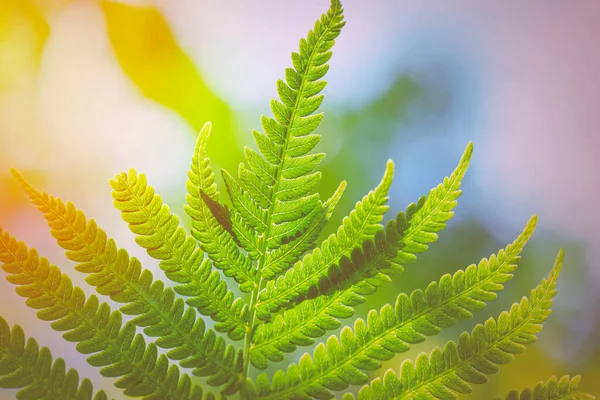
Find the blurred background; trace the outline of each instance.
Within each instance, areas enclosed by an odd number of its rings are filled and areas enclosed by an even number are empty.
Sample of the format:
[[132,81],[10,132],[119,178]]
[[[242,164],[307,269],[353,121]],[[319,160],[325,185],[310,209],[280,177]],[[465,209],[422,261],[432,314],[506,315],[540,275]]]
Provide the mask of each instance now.
[[[385,364],[397,370],[402,360],[458,337],[459,333],[510,307],[547,275],[561,246],[567,252],[553,313],[536,343],[469,398],[488,398],[547,379],[551,374],[583,374],[583,388],[599,396],[600,350],[600,216],[598,209],[600,158],[595,153],[600,147],[600,78],[596,75],[600,68],[600,3],[594,0],[524,2],[345,0],[344,5],[347,24],[337,42],[328,77],[319,151],[326,152],[320,194],[328,197],[343,178],[349,185],[332,221],[331,232],[358,199],[379,182],[387,157],[396,161],[397,171],[391,194],[389,219],[436,185],[452,171],[468,141],[474,141],[475,151],[455,216],[438,241],[397,279],[356,310],[358,317],[393,300],[400,291],[410,291],[490,255],[515,239],[532,213],[540,216],[539,228],[524,253],[516,277],[486,311]],[[130,0],[124,1],[0,0],[0,225],[72,275],[76,284],[84,285],[83,276],[75,272],[50,235],[42,217],[10,178],[9,167],[17,168],[36,186],[75,204],[162,279],[158,265],[139,249],[112,204],[108,179],[132,167],[147,174],[150,183],[187,225],[184,186],[197,132],[207,119],[214,123],[209,150],[214,169],[236,170],[245,145],[253,146],[251,130],[260,128],[259,115],[269,113],[268,101],[276,96],[275,81],[291,63],[290,54],[328,5],[328,0],[279,1],[273,0]],[[75,349],[35,316],[4,278],[0,284],[0,313],[11,325],[18,324],[86,377],[115,397],[120,395]],[[283,367],[300,356],[304,349],[277,366]],[[0,398],[13,398],[15,392],[1,390]]]

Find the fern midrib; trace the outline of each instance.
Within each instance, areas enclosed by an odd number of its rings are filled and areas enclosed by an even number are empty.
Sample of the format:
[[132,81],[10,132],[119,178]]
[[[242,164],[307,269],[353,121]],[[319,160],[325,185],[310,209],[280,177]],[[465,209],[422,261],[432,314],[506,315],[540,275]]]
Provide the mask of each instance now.
[[[177,261],[186,274],[199,288],[203,288],[209,294],[211,288],[206,286],[207,281],[198,279],[191,271],[188,264],[180,252],[175,249],[175,246],[166,233],[156,222],[145,205],[141,201],[130,186],[128,180],[125,179],[124,181],[127,188],[132,199],[137,203],[138,209],[142,210],[146,219],[152,226],[155,232],[159,233],[163,243],[168,247],[168,251],[172,256],[171,260],[177,258]],[[208,298],[221,312],[227,315],[230,320],[236,323],[236,325],[244,327],[247,331],[247,327],[244,321],[237,315],[231,312],[231,309],[227,307],[215,298],[209,295]],[[186,242],[187,236],[184,242]]]
[[[233,376],[239,375],[237,371],[229,369],[228,366],[223,364],[219,358],[216,359],[199,344],[195,342],[193,337],[190,336],[191,332],[181,328],[178,324],[173,326],[171,316],[164,312],[160,306],[154,302],[151,295],[143,289],[142,285],[135,284],[124,278],[113,268],[109,268],[110,263],[105,261],[102,253],[94,253],[90,250],[86,240],[82,239],[81,235],[65,219],[60,213],[52,213],[62,221],[84,246],[89,256],[101,265],[109,270],[125,285],[136,292],[141,299],[148,305],[159,315],[160,319],[168,325],[174,328],[174,333],[176,333],[201,354],[205,355],[209,359],[213,361],[221,370]],[[43,203],[51,210],[54,209],[42,198]]]
[[461,367],[467,364],[475,358],[484,354],[504,340],[512,336],[515,332],[531,322],[534,318],[537,311],[543,304],[549,291],[554,289],[549,284],[544,290],[537,303],[532,308],[531,306],[526,318],[524,318],[520,323],[515,326],[506,334],[497,338],[487,346],[483,350],[473,354],[453,367],[446,371],[441,375],[428,379],[411,388],[407,391],[400,395],[400,397],[394,395],[394,400],[401,399],[408,395],[412,394],[433,382],[440,380],[449,374],[454,372]]
[[[3,243],[5,247],[13,258],[21,265],[23,271],[25,271],[33,281],[35,285],[51,295],[61,306],[67,309],[78,317],[92,332],[101,333],[99,334],[115,353],[119,354],[137,371],[138,375],[142,376],[151,382],[157,383],[158,381],[155,376],[149,375],[144,368],[140,367],[132,358],[128,350],[124,350],[116,343],[112,339],[104,330],[98,328],[86,318],[85,314],[80,311],[82,310],[72,306],[60,297],[56,295],[52,289],[47,289],[43,284],[39,282],[35,274],[32,273],[25,263],[11,249],[6,243]],[[172,397],[169,388],[164,387],[164,380],[162,380],[156,385],[167,398],[175,400],[180,400]],[[142,357],[140,363],[144,362]],[[115,335],[115,340],[119,337]],[[0,240],[2,240],[1,235]]]
[[[260,273],[264,265],[266,254],[267,244],[273,224],[272,217],[279,190],[283,168],[289,143],[289,138],[298,108],[302,99],[303,90],[308,80],[308,76],[311,66],[313,58],[317,52],[320,44],[326,34],[334,23],[335,18],[331,18],[318,39],[308,58],[305,71],[301,78],[301,81],[294,105],[291,113],[289,123],[285,129],[285,138],[281,153],[282,155],[281,163],[277,167],[275,173],[275,182],[272,194],[272,200],[267,213],[267,228],[262,238],[260,258],[257,264],[257,269],[259,273],[259,281],[258,286],[253,290],[249,307],[251,316],[250,321],[251,333],[246,336],[244,347],[244,364],[243,373],[244,381],[242,387],[242,395],[246,394],[246,379],[248,375],[250,363],[249,360],[250,348],[253,344],[253,335],[255,327],[257,311],[256,310],[258,295],[263,288],[265,281]],[[334,15],[337,10],[337,4],[334,11]]]
[[[367,221],[374,211],[375,207],[371,207],[359,230],[355,233],[357,234],[348,246],[339,246],[336,253],[319,268],[313,271],[310,276],[298,281],[284,290],[279,292],[275,295],[261,302],[259,301],[257,305],[273,302],[277,303],[277,300],[283,298],[285,299],[289,293],[298,292],[298,288],[304,285],[313,278],[323,275],[331,266],[336,264],[342,257],[355,248],[362,238],[363,232],[367,224]],[[298,266],[304,260],[299,260],[294,267]],[[376,201],[382,200],[377,196]],[[384,228],[380,225],[379,230]],[[324,256],[325,259],[325,254],[321,252]]]
[[[277,394],[290,394],[294,393],[293,389],[299,386],[309,386],[312,382],[317,381],[330,374],[334,374],[337,369],[342,368],[347,364],[352,361],[352,358],[362,355],[362,353],[368,350],[370,346],[382,340],[386,336],[394,331],[404,328],[405,326],[414,322],[418,319],[426,318],[428,314],[437,309],[441,308],[466,295],[470,292],[489,282],[497,273],[502,273],[502,269],[506,266],[511,265],[511,261],[513,261],[515,256],[513,255],[506,259],[503,263],[499,265],[497,269],[485,279],[470,287],[465,291],[459,294],[455,294],[445,301],[434,307],[427,309],[422,313],[407,320],[399,323],[389,328],[382,332],[378,333],[378,336],[373,338],[367,342],[361,342],[361,347],[354,352],[346,355],[342,363],[335,364],[331,367],[321,371],[321,374],[305,381],[300,381],[299,384],[288,388],[284,393]],[[268,399],[271,397],[267,397],[263,399]]]
[[[35,366],[31,366],[21,357],[15,355],[8,349],[0,350],[0,354],[6,354],[0,358],[4,362],[6,359],[6,355],[12,359],[12,365],[17,364],[21,367],[14,371],[26,370],[29,375],[33,377],[33,382],[30,382],[20,388],[14,388],[19,389],[35,385],[47,388],[47,391],[44,396],[44,400],[65,400],[65,395],[61,392],[59,388],[54,387],[49,381],[50,375],[44,376],[40,376],[40,371],[36,370]],[[81,382],[78,381],[78,386],[77,391],[79,389]]]

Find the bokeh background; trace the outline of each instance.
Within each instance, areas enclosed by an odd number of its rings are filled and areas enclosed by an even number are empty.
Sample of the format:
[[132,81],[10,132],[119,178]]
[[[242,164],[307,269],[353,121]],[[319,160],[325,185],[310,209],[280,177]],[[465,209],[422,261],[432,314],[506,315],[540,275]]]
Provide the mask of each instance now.
[[[599,205],[600,93],[600,3],[594,0],[481,2],[474,0],[437,1],[345,0],[346,26],[336,45],[329,74],[319,150],[329,154],[322,165],[324,179],[319,191],[327,197],[343,178],[349,186],[331,224],[339,223],[358,199],[378,182],[388,157],[396,162],[397,172],[391,195],[390,217],[449,175],[469,140],[475,142],[475,152],[455,217],[438,242],[401,276],[356,310],[359,316],[394,299],[398,292],[413,290],[492,254],[514,239],[534,212],[540,216],[539,228],[524,253],[517,276],[485,312],[385,364],[397,370],[402,360],[440,344],[503,310],[527,293],[548,273],[560,246],[567,252],[553,314],[535,344],[470,397],[481,399],[533,384],[554,374],[583,374],[583,388],[600,395],[600,220]],[[147,174],[150,182],[187,225],[183,208],[186,176],[198,128],[207,120],[214,122],[209,152],[215,168],[237,169],[245,145],[253,146],[250,130],[260,128],[259,115],[268,112],[268,101],[276,95],[275,82],[290,64],[290,54],[328,4],[326,0],[281,1],[271,0],[130,0],[124,1],[0,0],[0,225],[70,273],[77,284],[84,284],[49,234],[43,218],[10,179],[9,167],[18,167],[33,184],[74,203],[161,278],[158,265],[139,249],[112,204],[108,179],[132,167]],[[120,394],[56,333],[39,320],[3,278],[0,284],[0,314],[38,340],[114,397]],[[0,398],[12,398],[15,392],[2,390]],[[299,351],[279,366],[299,357]]]

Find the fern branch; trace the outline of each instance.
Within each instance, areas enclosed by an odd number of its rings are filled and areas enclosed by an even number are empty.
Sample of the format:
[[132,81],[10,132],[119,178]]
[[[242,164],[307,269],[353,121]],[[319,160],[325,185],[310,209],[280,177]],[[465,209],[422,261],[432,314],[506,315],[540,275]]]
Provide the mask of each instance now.
[[190,326],[198,324],[204,327],[201,318],[196,319],[196,312],[191,308],[186,307],[182,299],[176,299],[174,291],[170,288],[165,289],[161,281],[153,282],[151,271],[143,269],[136,257],[130,258],[124,249],[117,249],[115,242],[107,237],[105,232],[97,227],[94,220],[87,221],[83,212],[75,208],[70,202],[65,205],[60,199],[38,191],[25,181],[16,170],[11,170],[24,190],[43,213],[51,229],[52,235],[66,252],[67,258],[77,262],[75,269],[89,275],[86,279],[87,283],[95,287],[98,294],[107,295],[114,301],[126,304],[119,309],[123,314],[137,316],[131,321],[134,325],[144,327],[144,333],[151,337],[158,337],[157,345],[163,348],[178,348],[191,352],[190,357],[194,362],[186,362],[183,366],[195,368],[192,374],[202,376],[212,376],[206,381],[210,384],[219,385],[226,384],[225,391],[235,391],[239,386],[240,365],[242,361],[242,355],[211,330],[203,331],[201,335],[191,333]]
[[128,174],[124,172],[118,175],[111,182],[115,207],[120,210],[123,220],[127,222],[131,231],[138,236],[135,241],[148,251],[149,255],[161,261],[160,266],[169,279],[181,284],[173,288],[178,294],[192,297],[186,300],[187,304],[197,308],[201,314],[210,316],[216,322],[215,329],[219,332],[226,332],[232,340],[241,340],[249,329],[244,319],[248,308],[240,298],[234,299],[234,294],[227,289],[226,282],[221,279],[217,271],[213,271],[209,259],[202,263],[203,254],[196,246],[196,239],[185,235],[184,229],[179,226],[179,219],[169,212],[169,208],[147,183],[145,174],[137,174],[135,170],[130,170]]
[[355,208],[343,221],[336,234],[330,235],[321,246],[306,256],[283,276],[274,281],[269,281],[265,289],[261,292],[256,306],[259,314],[264,316],[276,312],[282,307],[289,304],[299,295],[306,295],[310,288],[317,285],[320,279],[327,274],[330,267],[340,263],[344,256],[349,256],[354,249],[360,246],[364,242],[374,238],[376,232],[382,229],[380,223],[384,213],[388,210],[387,201],[387,194],[392,182],[393,172],[393,163],[388,161],[384,175],[379,185],[356,204]]
[[455,393],[466,394],[472,391],[470,384],[482,384],[488,381],[487,375],[499,372],[499,365],[508,363],[514,359],[514,355],[523,352],[527,345],[535,341],[536,335],[542,328],[542,324],[550,314],[552,300],[556,293],[556,284],[562,265],[564,254],[561,248],[551,274],[540,285],[533,289],[529,299],[525,297],[518,303],[513,304],[509,312],[503,312],[497,320],[489,318],[484,325],[477,325],[470,335],[465,332],[461,335],[457,344],[451,341],[446,344],[443,350],[436,348],[428,355],[424,353],[418,356],[415,363],[408,360],[402,363],[399,378],[393,370],[388,370],[382,379],[377,377],[368,385],[363,386],[358,394],[358,399],[383,399],[424,398],[440,399],[457,398]]
[[16,325],[11,329],[6,321],[0,316],[0,388],[23,388],[17,394],[17,400],[36,400],[40,399],[53,400],[106,400],[108,396],[102,391],[98,391],[94,397],[92,383],[87,378],[80,382],[78,372],[73,369],[66,370],[66,365],[62,358],[53,361],[52,354],[46,346],[40,349],[36,340],[30,337],[26,342],[24,332],[20,326]]
[[[528,400],[532,399],[547,400],[592,400],[596,398],[589,394],[579,391],[580,376],[576,376],[571,379],[567,374],[559,379],[553,376],[545,382],[539,382],[533,389],[527,388],[520,392],[513,390],[506,396],[505,400]],[[496,399],[501,400],[501,396]]]
[[206,155],[206,149],[211,129],[211,123],[206,123],[201,130],[197,138],[193,157],[186,184],[187,190],[185,210],[192,220],[192,234],[199,242],[201,249],[207,253],[218,269],[222,270],[225,275],[232,277],[240,284],[240,289],[245,292],[249,292],[258,285],[258,278],[256,272],[252,267],[250,259],[244,256],[240,251],[230,233],[217,220],[203,199],[202,194],[216,202],[220,198],[214,179],[214,174],[209,164],[209,159]]
[[470,142],[453,173],[416,204],[410,204],[405,213],[399,213],[396,219],[388,223],[385,230],[377,232],[374,245],[366,242],[361,253],[356,250],[352,257],[341,262],[341,268],[334,268],[334,276],[347,275],[341,282],[345,282],[346,286],[338,287],[332,294],[305,300],[294,308],[276,316],[271,322],[260,325],[256,330],[255,343],[251,349],[250,360],[257,368],[264,369],[268,364],[268,360],[281,361],[284,352],[293,352],[297,346],[308,346],[314,344],[313,338],[321,337],[329,330],[337,329],[340,325],[338,318],[350,318],[354,313],[354,307],[364,301],[366,295],[374,293],[377,289],[390,281],[388,274],[402,269],[401,265],[409,264],[417,258],[415,254],[425,251],[430,243],[437,239],[436,233],[445,228],[447,221],[451,218],[461,192],[460,187],[472,154],[472,145]]
[[484,308],[488,302],[496,298],[496,292],[503,290],[503,283],[511,279],[523,248],[533,233],[537,219],[533,216],[519,237],[496,255],[469,266],[466,270],[460,270],[453,275],[446,274],[438,282],[432,282],[425,291],[415,290],[408,296],[404,294],[399,295],[394,306],[387,304],[378,312],[371,309],[366,322],[360,318],[355,322],[353,331],[350,327],[343,328],[339,337],[331,335],[326,343],[319,344],[314,351],[312,359],[308,353],[302,356],[299,364],[288,367],[289,374],[275,375],[272,386],[281,390],[270,392],[266,398],[313,396],[319,398],[334,396],[329,390],[344,390],[349,385],[360,385],[368,382],[368,375],[363,372],[381,368],[381,362],[410,349],[410,345],[423,342],[426,337],[439,334],[441,329],[455,325],[458,319],[471,319],[473,313]]
[[[68,275],[61,273],[59,268],[49,264],[47,259],[39,257],[36,249],[28,249],[23,242],[18,242],[0,227],[0,261],[9,281],[17,286],[16,293],[27,298],[26,304],[30,307],[39,310],[37,315],[41,320],[52,321],[51,326],[56,331],[66,331],[62,336],[66,341],[77,342],[77,350],[84,354],[93,354],[86,359],[91,366],[103,367],[99,372],[106,377],[121,377],[114,385],[124,391],[125,395],[137,397],[142,396],[146,399],[170,399],[174,400],[203,398],[201,387],[192,384],[188,374],[181,375],[177,366],[169,363],[165,355],[158,356],[157,347],[152,343],[146,345],[143,336],[135,333],[135,326],[131,321],[122,326],[122,314],[117,311],[112,311],[107,303],[99,303],[97,296],[91,296],[86,300],[83,290],[77,286],[73,286]],[[193,327],[187,327],[196,335],[203,335],[204,326],[200,319]],[[172,358],[187,358],[190,352],[185,346],[181,346]],[[194,360],[191,356],[186,362]]]

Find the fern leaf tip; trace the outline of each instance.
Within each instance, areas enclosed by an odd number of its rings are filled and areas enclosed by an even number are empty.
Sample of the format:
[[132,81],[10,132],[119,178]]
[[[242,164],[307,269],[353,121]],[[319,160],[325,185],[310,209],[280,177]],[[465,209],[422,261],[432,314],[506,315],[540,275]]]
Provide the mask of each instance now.
[[25,180],[23,176],[17,168],[11,167],[10,170],[10,172],[16,180],[20,182]]
[[195,154],[197,154],[205,150],[207,144],[207,140],[210,135],[212,128],[212,123],[208,120],[202,127],[199,132],[197,136],[195,148]]
[[384,181],[391,181],[393,177],[395,169],[395,165],[393,161],[391,159],[387,161],[383,179],[381,180]]
[[551,273],[551,277],[553,277],[555,281],[556,280],[561,271],[563,266],[564,256],[564,249],[560,248],[557,256],[555,262],[555,264]]
[[466,146],[464,152],[464,156],[469,159],[471,158],[473,152],[474,144],[472,141],[469,141]]
[[212,123],[211,121],[207,121],[202,127],[200,131],[200,133],[207,131],[209,131],[210,132],[212,128]]
[[10,171],[20,188],[25,192],[27,196],[31,198],[40,193],[34,186],[29,183],[21,173],[18,169],[10,167]]

